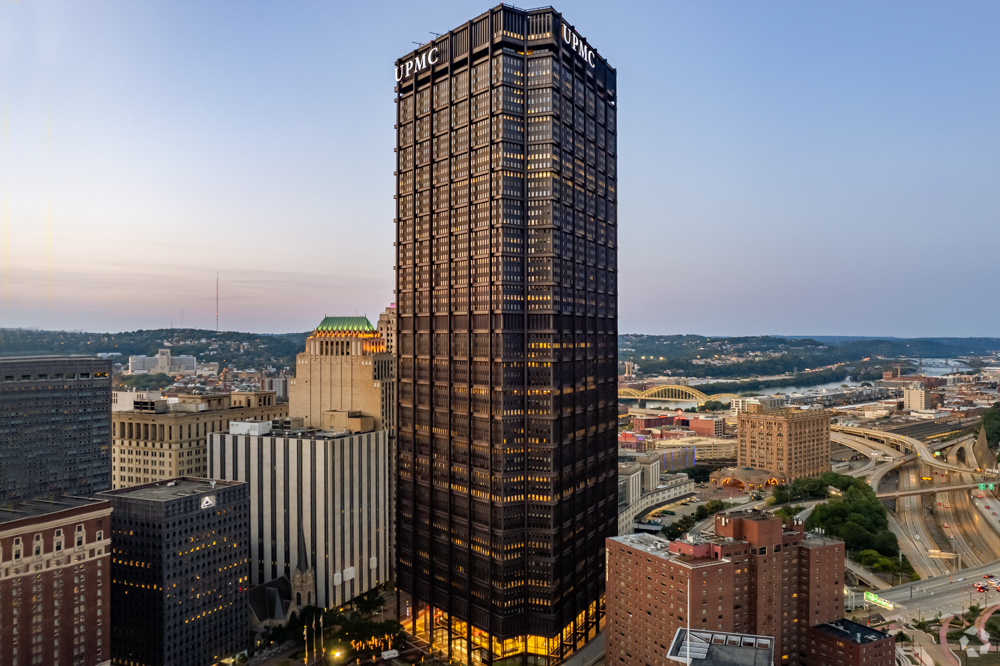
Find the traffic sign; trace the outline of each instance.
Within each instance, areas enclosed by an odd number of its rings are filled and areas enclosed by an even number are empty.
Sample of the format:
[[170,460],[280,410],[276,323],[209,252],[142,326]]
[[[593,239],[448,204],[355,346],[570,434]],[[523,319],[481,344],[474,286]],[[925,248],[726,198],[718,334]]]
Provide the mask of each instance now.
[[864,600],[889,610],[893,610],[893,604],[886,600],[871,592],[864,592]]
[[986,489],[986,485],[985,483],[982,483],[978,484],[978,489],[980,490],[984,490]]

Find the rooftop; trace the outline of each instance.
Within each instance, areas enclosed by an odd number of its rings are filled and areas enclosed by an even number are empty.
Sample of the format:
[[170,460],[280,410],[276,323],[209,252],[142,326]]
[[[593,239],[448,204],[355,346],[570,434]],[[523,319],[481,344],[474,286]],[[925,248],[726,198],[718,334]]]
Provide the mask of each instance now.
[[25,501],[16,509],[0,507],[0,524],[30,518],[35,518],[71,509],[83,507],[96,507],[107,500],[67,496],[56,501],[36,500]]
[[214,489],[242,485],[242,482],[218,480],[196,477],[180,477],[180,478],[103,492],[99,496],[127,497],[133,499],[164,502],[199,494]]
[[[718,559],[705,557],[694,557],[690,555],[669,552],[670,540],[649,534],[638,533],[634,534],[616,537],[610,539],[635,549],[644,551],[663,559],[690,567],[705,565],[717,565],[720,561],[729,562],[727,558]],[[703,541],[696,536],[690,536],[690,543],[702,543]]]
[[798,545],[808,548],[825,546],[843,543],[840,539],[833,538],[816,532],[807,532],[804,539]]
[[0,364],[30,361],[75,361],[84,360],[107,361],[107,359],[100,359],[94,355],[80,354],[66,354],[62,355],[45,355],[0,357]]
[[887,638],[888,634],[847,619],[843,619],[837,621],[813,626],[815,630],[824,632],[832,635],[841,640],[847,640],[858,644],[862,644],[881,640]]
[[360,332],[372,332],[376,329],[365,316],[325,316],[316,329],[316,331],[353,333]]
[[773,637],[744,634],[702,631],[690,631],[685,628],[679,628],[676,633],[667,654],[668,658],[674,661],[702,666],[730,665],[745,666],[771,666],[773,657],[774,643]]

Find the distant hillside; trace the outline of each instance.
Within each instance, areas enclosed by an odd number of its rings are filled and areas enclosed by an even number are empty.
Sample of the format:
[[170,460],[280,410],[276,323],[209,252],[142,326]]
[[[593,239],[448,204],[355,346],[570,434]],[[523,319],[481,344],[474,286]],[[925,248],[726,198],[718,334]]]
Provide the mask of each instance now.
[[[810,336],[806,338],[824,343],[850,349],[866,350],[883,355],[912,356],[928,358],[991,354],[1000,351],[1000,338],[910,338],[849,336]],[[793,340],[798,336],[790,336]]]
[[153,355],[168,342],[172,355],[188,354],[196,356],[199,361],[217,361],[223,364],[234,363],[238,369],[271,365],[277,367],[287,366],[294,367],[294,355],[302,350],[308,333],[293,333],[278,335],[265,335],[243,332],[219,332],[196,329],[156,329],[117,333],[96,333],[18,329],[0,329],[0,356],[16,356],[46,354],[78,354],[121,353],[125,363],[129,355]]
[[619,336],[619,361],[631,360],[637,363],[645,375],[667,373],[692,377],[740,377],[782,375],[839,366],[830,382],[848,374],[865,379],[879,378],[883,367],[896,366],[885,359],[910,358],[951,358],[992,354],[1000,351],[1000,338],[924,338],[918,339],[849,337],[843,336],[815,336],[804,338],[769,336],[745,337],[709,337],[693,335],[660,336],[624,334]]

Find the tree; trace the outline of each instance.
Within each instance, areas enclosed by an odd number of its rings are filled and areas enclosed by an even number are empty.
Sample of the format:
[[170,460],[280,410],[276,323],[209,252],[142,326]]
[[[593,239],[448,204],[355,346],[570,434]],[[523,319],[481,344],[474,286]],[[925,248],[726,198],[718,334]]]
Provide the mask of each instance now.
[[987,444],[991,447],[996,447],[1000,442],[1000,402],[997,402],[982,415],[982,426],[986,431]]
[[373,589],[368,592],[355,598],[354,600],[355,606],[360,613],[364,615],[370,616],[381,611],[385,605],[385,601],[378,589]]
[[898,555],[899,551],[898,541],[896,535],[887,530],[881,530],[874,535],[873,542],[873,548],[883,555],[893,556]]
[[837,534],[845,543],[846,550],[864,550],[870,548],[873,540],[870,532],[860,525],[854,522],[845,522],[839,529]]

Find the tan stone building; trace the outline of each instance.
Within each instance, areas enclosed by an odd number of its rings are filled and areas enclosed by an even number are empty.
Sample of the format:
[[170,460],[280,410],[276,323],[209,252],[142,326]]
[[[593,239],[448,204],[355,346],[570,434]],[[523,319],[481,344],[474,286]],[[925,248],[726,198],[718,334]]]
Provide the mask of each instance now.
[[830,470],[830,415],[827,411],[787,409],[768,411],[752,404],[748,411],[740,413],[738,417],[739,446],[738,451],[738,466],[767,470],[782,483],[804,476],[817,476]]
[[326,430],[348,429],[354,432],[364,432],[384,429],[382,414],[382,388],[374,373],[375,355],[385,353],[385,340],[367,318],[363,317],[326,317],[306,341],[306,349],[296,356],[296,377],[289,381],[289,416],[302,418],[305,427]]
[[904,410],[924,410],[932,408],[931,392],[922,386],[907,387],[903,390],[904,398]]
[[183,476],[205,476],[207,469],[207,442],[209,433],[228,431],[230,421],[258,420],[263,422],[288,416],[288,404],[278,404],[273,391],[181,395],[175,401],[157,400],[136,402],[134,410],[113,412],[112,488],[116,489]]

